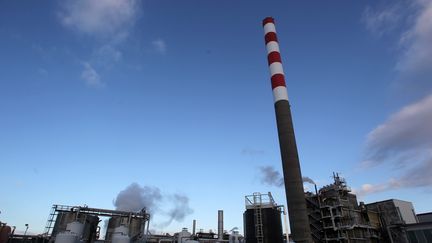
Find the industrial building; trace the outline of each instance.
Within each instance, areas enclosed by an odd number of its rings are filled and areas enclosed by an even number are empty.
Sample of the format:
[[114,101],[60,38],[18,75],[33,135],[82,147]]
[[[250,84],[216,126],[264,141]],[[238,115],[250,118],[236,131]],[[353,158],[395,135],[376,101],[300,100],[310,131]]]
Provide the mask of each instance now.
[[276,204],[270,192],[267,194],[256,193],[245,197],[246,210],[244,213],[244,229],[246,242],[251,243],[261,243],[265,242],[280,243],[284,242],[281,219],[281,215],[284,211],[284,207]]
[[[193,228],[191,234],[186,227],[179,232],[172,235],[167,234],[163,235],[154,235],[149,232],[150,214],[144,209],[139,212],[134,212],[104,209],[77,206],[53,205],[53,206],[48,218],[44,233],[37,235],[17,235],[11,230],[12,228],[4,223],[0,226],[0,243],[159,243],[163,242],[180,243],[213,243],[217,242],[238,243],[243,243],[243,238],[237,230],[232,230],[229,235],[223,228],[223,210],[218,210],[218,230],[217,234],[211,232],[195,232],[196,220],[193,221]],[[102,234],[100,222],[102,217],[108,218],[107,225],[104,236],[100,235]]]
[[314,242],[381,242],[379,216],[376,212],[369,211],[363,203],[358,204],[356,195],[352,193],[350,189],[346,184],[345,180],[337,174],[333,174],[334,183],[323,187],[314,193],[308,192],[305,194],[309,216],[310,225]]
[[315,243],[322,242],[328,243],[339,242],[369,242],[373,243],[377,242],[402,243],[425,243],[432,242],[432,213],[429,213],[416,215],[412,203],[405,201],[392,199],[366,204],[362,202],[358,203],[356,195],[352,193],[345,180],[336,173],[333,176],[334,182],[317,190],[315,185],[315,193],[309,192],[305,193],[310,224],[313,239]]
[[[243,215],[244,237],[236,230],[224,232],[223,210],[218,211],[218,232],[196,232],[196,223],[194,219],[191,233],[185,228],[172,235],[156,235],[149,232],[151,215],[144,208],[138,212],[93,208],[82,206],[53,205],[43,234],[37,235],[15,234],[14,228],[0,222],[0,243],[160,243],[164,242],[179,243],[282,243],[290,241],[287,234],[284,238],[282,226],[282,215],[285,223],[285,232],[289,232],[286,217],[288,211],[292,238],[295,242],[316,243],[377,243],[381,242],[398,243],[432,243],[432,213],[416,214],[411,202],[393,199],[366,204],[357,201],[357,197],[338,174],[333,175],[334,182],[319,189],[315,188],[315,192],[304,192],[302,176],[292,120],[291,111],[275,26],[274,18],[268,17],[263,20],[264,36],[273,95],[287,203],[287,208],[276,203],[270,192],[266,194],[256,193],[245,197],[245,211]],[[100,223],[102,218],[109,218],[104,236]]]

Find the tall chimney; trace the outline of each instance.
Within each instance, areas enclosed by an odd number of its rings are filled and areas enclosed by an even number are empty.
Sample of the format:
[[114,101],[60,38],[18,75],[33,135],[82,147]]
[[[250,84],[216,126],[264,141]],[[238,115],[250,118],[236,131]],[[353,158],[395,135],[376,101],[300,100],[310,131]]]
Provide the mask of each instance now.
[[193,235],[197,234],[196,233],[196,220],[194,219],[193,221],[192,234]]
[[306,210],[306,203],[303,188],[303,184],[294,131],[288,95],[285,82],[285,78],[281,61],[281,57],[276,32],[274,18],[268,17],[263,20],[266,48],[273,92],[279,141],[281,154],[285,188],[291,232],[294,242],[304,242],[311,243],[312,241],[307,211]]
[[223,240],[223,228],[224,230],[223,223],[224,223],[223,220],[223,210],[218,210],[218,238],[219,240]]

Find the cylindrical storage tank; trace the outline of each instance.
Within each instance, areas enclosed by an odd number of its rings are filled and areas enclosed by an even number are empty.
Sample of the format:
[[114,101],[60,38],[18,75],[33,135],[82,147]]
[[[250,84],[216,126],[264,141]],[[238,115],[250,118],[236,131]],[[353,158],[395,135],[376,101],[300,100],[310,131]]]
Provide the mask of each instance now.
[[112,235],[112,243],[128,243],[130,242],[130,238],[128,235],[129,231],[128,227],[122,225],[118,227],[117,226],[114,230],[114,232]]
[[86,217],[82,219],[79,217],[80,218],[80,222],[85,222],[83,231],[82,238],[85,242],[94,242],[96,239],[96,234],[99,222],[99,218],[98,216],[88,215],[82,215]]
[[81,237],[83,233],[84,227],[84,225],[82,223],[75,221],[68,224],[67,223],[66,231],[76,234],[79,237]]
[[0,226],[0,243],[4,243],[8,242],[10,234],[11,234],[11,227],[9,226]]
[[144,232],[144,219],[136,218],[132,218],[130,223],[129,226],[129,234],[130,238],[133,238],[140,234],[143,230]]
[[76,213],[74,212],[59,212],[56,218],[56,220],[52,231],[52,235],[54,236],[61,232],[65,231],[68,223],[70,223],[76,220]]
[[233,231],[232,234],[229,235],[229,243],[240,243],[239,238],[240,236],[238,232],[237,231]]
[[78,243],[79,239],[79,238],[76,234],[69,232],[62,232],[57,234],[55,239],[55,243]]
[[129,231],[128,227],[127,227],[123,225],[120,226],[115,228],[114,230],[114,234],[116,234],[129,235]]
[[183,228],[181,232],[178,233],[178,237],[177,242],[180,243],[184,243],[188,240],[192,240],[189,238],[191,238],[191,234],[192,233],[188,232],[187,228]]
[[128,235],[118,234],[114,233],[116,234],[113,234],[112,239],[112,243],[130,243],[130,237]]
[[112,235],[117,227],[118,227],[122,225],[128,225],[128,218],[120,217],[113,217],[109,219],[107,228],[105,238],[106,241],[111,241]]
[[[268,208],[261,208],[262,229],[263,235],[263,243],[283,243],[283,235],[281,217],[281,212],[276,208],[270,207]],[[245,241],[248,243],[257,243],[255,221],[255,209],[247,209],[244,214],[244,227]]]

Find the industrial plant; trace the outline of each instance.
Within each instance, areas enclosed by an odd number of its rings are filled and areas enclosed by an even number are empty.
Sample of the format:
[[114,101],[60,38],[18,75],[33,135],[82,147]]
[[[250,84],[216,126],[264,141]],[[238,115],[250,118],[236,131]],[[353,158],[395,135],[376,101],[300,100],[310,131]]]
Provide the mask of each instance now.
[[[319,188],[315,185],[314,192],[305,192],[291,114],[274,19],[269,17],[263,20],[264,35],[272,88],[280,148],[287,207],[276,202],[270,192],[264,193],[256,192],[245,197],[245,210],[243,214],[243,233],[235,229],[228,231],[224,230],[224,213],[221,209],[217,213],[217,232],[200,230],[196,230],[197,221],[193,219],[191,231],[185,227],[174,234],[152,234],[149,229],[152,217],[145,207],[139,212],[94,208],[83,206],[53,205],[43,233],[38,235],[16,234],[14,228],[0,221],[0,243],[160,243],[164,242],[177,243],[282,243],[286,242],[307,243],[423,243],[432,242],[432,213],[416,214],[412,202],[393,199],[370,203],[358,202],[357,197],[348,186],[345,180],[337,173],[333,173],[333,183]],[[107,219],[105,228],[103,218]]]

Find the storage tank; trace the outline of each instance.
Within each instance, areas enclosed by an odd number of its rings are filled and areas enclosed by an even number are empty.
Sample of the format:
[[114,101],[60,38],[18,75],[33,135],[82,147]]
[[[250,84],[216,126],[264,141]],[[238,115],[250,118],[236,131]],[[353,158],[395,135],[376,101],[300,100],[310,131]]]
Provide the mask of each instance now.
[[112,237],[113,234],[116,228],[122,225],[127,225],[127,218],[117,217],[113,217],[109,219],[107,228],[105,238],[106,241],[111,241]]
[[189,243],[191,242],[191,238],[192,234],[190,232],[189,233],[187,228],[183,228],[181,232],[178,233],[177,238],[177,242],[180,243],[184,243],[189,242]]
[[8,242],[10,234],[11,234],[11,227],[6,225],[1,225],[0,223],[0,243],[4,243]]
[[73,233],[69,232],[62,232],[57,234],[55,239],[55,243],[78,243],[79,241],[79,239],[77,235]]
[[123,225],[120,226],[115,228],[113,233],[112,236],[112,243],[130,243],[130,237],[128,236],[129,232],[129,228]]
[[66,231],[61,232],[57,234],[55,239],[55,243],[76,243],[80,242],[84,229],[84,224],[83,224],[79,222],[75,221],[70,223],[66,225]]
[[[283,243],[283,236],[281,218],[281,212],[275,207],[269,207],[267,208],[261,208],[262,234],[264,243]],[[248,243],[257,243],[256,231],[255,214],[255,209],[251,208],[246,210],[244,214],[244,221],[245,241]]]
[[131,239],[138,236],[141,232],[144,232],[144,226],[145,220],[140,218],[131,218],[131,220],[129,226],[129,235]]
[[96,236],[96,232],[99,221],[99,217],[91,215],[81,214],[77,216],[76,212],[59,212],[56,219],[52,233],[53,236],[55,236],[59,233],[67,230],[67,225],[72,222],[77,221],[84,224],[82,235],[82,239],[86,242],[90,242],[95,240]]
[[241,236],[238,231],[232,231],[232,232],[229,236],[229,243],[240,243],[240,238]]

